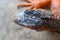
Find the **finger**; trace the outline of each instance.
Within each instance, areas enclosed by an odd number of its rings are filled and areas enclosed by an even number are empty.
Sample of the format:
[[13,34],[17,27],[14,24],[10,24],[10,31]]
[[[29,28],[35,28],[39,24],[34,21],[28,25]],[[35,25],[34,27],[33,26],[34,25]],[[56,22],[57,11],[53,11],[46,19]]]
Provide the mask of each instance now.
[[51,0],[51,10],[55,11],[54,12],[54,16],[57,16],[58,14],[59,9],[60,11],[60,0]]
[[25,0],[28,2],[32,2],[34,0]]
[[35,6],[31,6],[27,9],[33,9],[34,7]]
[[60,0],[51,0],[51,10],[60,9]]
[[38,8],[34,7],[33,10],[36,10]]
[[18,6],[20,6],[27,7],[32,5],[28,3],[26,4],[18,4]]

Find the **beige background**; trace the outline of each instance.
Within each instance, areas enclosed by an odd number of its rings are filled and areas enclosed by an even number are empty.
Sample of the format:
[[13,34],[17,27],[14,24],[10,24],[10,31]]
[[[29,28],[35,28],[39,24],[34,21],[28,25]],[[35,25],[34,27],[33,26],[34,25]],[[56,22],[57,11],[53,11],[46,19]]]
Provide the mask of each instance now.
[[24,8],[20,7],[20,9],[17,9],[17,5],[18,3],[22,3],[23,2],[24,4],[23,0],[0,0],[0,40],[60,40],[60,34],[57,33],[53,33],[46,31],[41,32],[43,31],[39,32],[36,31],[32,30],[31,30],[27,28],[21,27],[23,26],[18,25],[13,22],[13,15],[20,12],[21,11],[22,11],[27,8]]

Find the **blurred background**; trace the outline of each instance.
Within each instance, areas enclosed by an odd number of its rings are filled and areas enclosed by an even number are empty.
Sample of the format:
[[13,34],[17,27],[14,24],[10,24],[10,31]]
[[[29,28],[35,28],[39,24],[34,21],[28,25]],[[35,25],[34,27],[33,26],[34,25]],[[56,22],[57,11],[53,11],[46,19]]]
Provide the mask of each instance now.
[[23,1],[25,0],[0,0],[0,40],[60,40],[60,34],[58,33],[53,33],[46,31],[41,31],[37,32],[37,31],[26,28],[23,27],[14,23],[13,20],[14,19],[13,16],[14,15],[17,13],[18,13],[25,10],[27,8],[20,7],[20,9],[17,9],[17,4],[22,3],[27,3]]

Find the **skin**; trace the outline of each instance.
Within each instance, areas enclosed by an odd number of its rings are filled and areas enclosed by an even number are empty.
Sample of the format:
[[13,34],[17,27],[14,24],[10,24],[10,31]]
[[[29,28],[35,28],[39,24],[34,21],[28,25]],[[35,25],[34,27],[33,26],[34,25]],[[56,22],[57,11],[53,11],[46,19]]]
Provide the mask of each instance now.
[[18,4],[18,6],[23,6],[27,7],[25,6],[30,7],[27,9],[32,9],[36,10],[36,9],[44,7],[43,8],[45,7],[46,8],[45,6],[51,3],[51,0],[25,0],[29,3],[23,4]]
[[[25,0],[29,3],[25,4],[18,4],[18,6],[30,7],[28,8],[31,9],[35,10],[40,8],[44,9],[48,9],[47,8],[54,11],[54,16],[57,16],[58,12],[60,9],[60,0],[42,0],[44,1],[38,0]],[[59,32],[55,29],[44,28],[44,26],[41,26],[43,27],[36,29],[38,28],[34,28],[28,27],[28,28],[41,31],[46,30],[48,30],[52,32]],[[48,8],[45,7],[46,5],[47,7]],[[49,5],[51,6],[48,6]]]
[[58,14],[59,9],[60,11],[60,0],[51,0],[51,10],[55,11],[54,12],[54,15],[57,16]]

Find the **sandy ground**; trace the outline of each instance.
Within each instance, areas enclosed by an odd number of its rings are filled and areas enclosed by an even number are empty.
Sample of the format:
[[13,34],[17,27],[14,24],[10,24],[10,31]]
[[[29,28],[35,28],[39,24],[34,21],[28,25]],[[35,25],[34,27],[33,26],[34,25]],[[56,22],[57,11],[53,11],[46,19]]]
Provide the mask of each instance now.
[[29,28],[25,28],[21,26],[14,23],[13,20],[13,15],[20,12],[21,11],[22,11],[27,8],[24,8],[20,7],[20,9],[17,9],[17,5],[18,3],[22,3],[23,2],[24,4],[23,0],[0,0],[0,40],[60,40],[60,34],[56,33],[52,33],[47,31],[36,32],[38,31],[27,29]]

